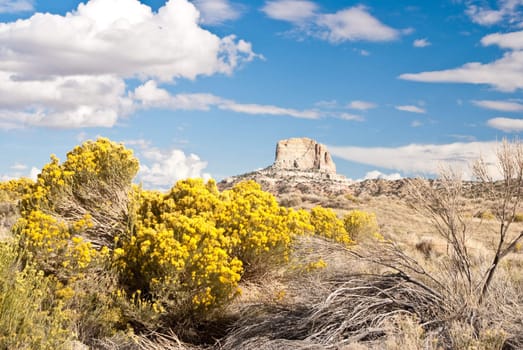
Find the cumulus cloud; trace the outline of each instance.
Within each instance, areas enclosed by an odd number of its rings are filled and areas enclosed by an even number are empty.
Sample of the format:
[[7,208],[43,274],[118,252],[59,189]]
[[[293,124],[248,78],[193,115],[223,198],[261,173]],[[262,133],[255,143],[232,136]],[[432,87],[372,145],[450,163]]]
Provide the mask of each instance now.
[[485,100],[475,100],[471,102],[477,106],[487,109],[495,110],[499,111],[508,112],[523,112],[523,104],[517,102],[507,101]]
[[420,107],[413,105],[401,105],[399,106],[395,106],[395,109],[402,111],[422,114],[426,113],[426,110]]
[[26,12],[33,11],[34,9],[33,1],[31,0],[0,0],[0,13],[11,13]]
[[513,23],[517,23],[521,22],[521,16],[522,16],[520,7],[523,5],[523,1],[519,0],[499,0],[497,10],[489,7],[487,2],[482,2],[478,5],[473,1],[469,1],[466,11],[466,14],[470,17],[472,21],[480,25],[489,26],[502,22]]
[[375,42],[396,40],[400,35],[400,31],[397,30],[384,24],[375,17],[371,15],[367,7],[360,5],[343,9],[333,13],[321,13],[318,7],[314,2],[302,0],[276,0],[272,1],[267,1],[262,10],[268,17],[293,23],[296,31],[334,43],[339,43],[349,41],[368,41]]
[[39,173],[40,173],[40,169],[33,167],[29,168],[27,165],[18,162],[10,166],[10,171],[6,174],[0,174],[0,181],[7,181],[24,177],[29,178],[33,180],[36,180]]
[[377,107],[378,106],[374,103],[365,101],[357,100],[353,100],[355,101],[351,101],[347,106],[347,108],[365,111],[366,110],[372,109]]
[[487,121],[487,125],[493,128],[504,131],[505,132],[519,132],[523,131],[523,119],[516,119],[500,117],[496,117],[498,118],[492,118]]
[[171,82],[180,79],[194,79],[200,76],[231,73],[243,63],[254,59],[257,55],[252,51],[251,44],[232,35],[221,38],[199,26],[199,11],[188,0],[170,0],[156,12],[137,0],[91,0],[78,5],[77,9],[63,16],[46,13],[37,13],[27,19],[8,23],[0,23],[0,115],[0,126],[17,127],[30,125],[56,127],[112,127],[119,117],[132,110],[132,102],[127,95],[126,79],[153,80]]
[[0,70],[14,72],[23,77],[31,77],[43,75],[87,75],[115,74],[121,77],[155,78],[164,81],[171,81],[178,78],[194,79],[200,75],[211,75],[217,73],[231,73],[241,61],[253,59],[255,55],[249,44],[232,36],[221,38],[199,27],[199,13],[194,6],[186,0],[170,0],[155,13],[147,6],[142,4],[137,0],[91,0],[85,4],[81,3],[76,10],[63,16],[38,13],[28,19],[0,25],[0,44],[4,48],[0,55]]
[[123,80],[111,75],[84,76],[59,76],[51,77],[45,80],[14,80],[13,75],[0,71],[0,122],[10,123],[14,126],[20,127],[33,126],[42,126],[58,128],[93,127],[109,127],[114,126],[120,116],[125,116],[132,108],[132,101],[125,95],[126,86]]
[[401,172],[407,174],[415,175],[419,174],[428,175],[434,175],[438,174],[440,167],[446,164],[461,168],[465,173],[465,175],[470,177],[470,172],[469,165],[481,156],[488,163],[495,163],[495,158],[496,142],[459,142],[455,143],[438,145],[434,144],[411,144],[399,147],[360,147],[350,146],[342,147],[329,145],[328,147],[332,155],[339,157],[346,160]]
[[421,39],[417,39],[413,41],[413,46],[417,48],[423,48],[431,45],[431,43],[425,38]]
[[231,20],[235,20],[240,17],[241,13],[239,6],[233,4],[227,0],[194,0],[194,3],[200,12],[201,16],[201,23],[208,25],[218,25]]
[[142,183],[145,188],[163,190],[168,189],[173,186],[176,181],[188,178],[200,178],[209,179],[210,175],[203,170],[207,167],[207,162],[200,159],[199,155],[191,154],[187,154],[183,151],[178,149],[162,149],[152,146],[151,142],[147,140],[140,139],[124,141],[126,145],[135,149],[137,154],[140,159],[140,168],[137,178]]
[[298,110],[270,105],[250,104],[239,103],[234,101],[216,96],[212,94],[179,94],[171,95],[168,91],[157,86],[157,82],[149,81],[144,84],[136,88],[132,96],[145,108],[152,108],[156,107],[174,110],[208,110],[212,108],[217,108],[234,112],[255,115],[272,115],[287,116],[306,119],[317,119],[321,117],[321,113],[316,110]]
[[348,9],[341,10],[333,14],[324,14],[319,16],[317,20],[317,24],[326,29],[321,36],[331,42],[337,43],[345,41],[390,41],[399,38],[399,33],[397,30],[387,26],[371,15],[366,7],[362,6],[356,6]]
[[386,174],[381,172],[377,170],[372,170],[374,171],[367,172],[363,179],[362,179],[358,181],[379,179],[390,180],[390,181],[402,179],[404,177],[399,173],[394,173]]

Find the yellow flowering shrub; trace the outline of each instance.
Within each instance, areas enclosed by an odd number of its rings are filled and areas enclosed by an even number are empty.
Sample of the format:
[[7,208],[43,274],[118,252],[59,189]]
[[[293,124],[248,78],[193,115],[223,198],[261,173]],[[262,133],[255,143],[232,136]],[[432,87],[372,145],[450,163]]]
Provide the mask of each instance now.
[[[170,306],[178,308],[177,312],[188,303],[192,305],[192,310],[204,310],[222,305],[233,297],[237,290],[237,285],[240,279],[242,270],[242,263],[237,259],[228,255],[222,240],[223,232],[205,219],[199,216],[191,217],[176,213],[169,215],[164,215],[164,223],[157,224],[152,227],[138,224],[134,235],[115,250],[116,263],[125,272],[127,277],[126,284],[134,290],[139,290],[148,295],[159,299]],[[169,300],[163,299],[165,295],[169,295]]]
[[359,210],[352,210],[346,214],[343,218],[345,228],[352,238],[357,241],[366,238],[371,238],[381,240],[383,238],[379,232],[379,227],[374,213],[370,213]]
[[104,138],[100,138],[95,141],[88,141],[69,152],[66,159],[62,164],[56,156],[51,156],[51,162],[44,166],[36,182],[22,200],[22,216],[26,217],[30,216],[32,211],[39,210],[59,217],[65,221],[72,223],[82,219],[86,214],[90,215],[91,225],[82,232],[82,237],[93,244],[97,248],[104,246],[111,246],[115,236],[121,234],[126,230],[129,199],[128,197],[132,180],[138,170],[138,162],[131,151],[121,145]]
[[261,186],[253,181],[246,181],[238,184],[231,189],[220,194],[225,206],[216,214],[217,226],[223,229],[229,241],[229,253],[239,258],[245,264],[245,268],[255,270],[263,265],[269,265],[286,261],[290,252],[292,237],[299,229],[294,216],[289,215],[295,211],[280,206],[272,194],[262,191]]
[[22,178],[18,179],[14,179],[4,182],[0,182],[0,202],[15,202],[19,200],[29,191],[31,187],[34,183],[31,179],[27,178]]
[[348,245],[353,242],[345,227],[343,220],[339,219],[335,212],[331,209],[315,206],[317,207],[312,208],[310,214],[310,222],[314,229],[314,234]]
[[191,312],[206,311],[220,306],[227,302],[239,292],[238,285],[242,277],[286,260],[289,255],[293,236],[309,230],[308,213],[280,207],[272,195],[261,190],[259,185],[251,181],[238,184],[230,190],[219,193],[214,181],[205,182],[200,179],[188,179],[176,183],[168,193],[164,194],[154,191],[138,191],[136,197],[139,203],[131,232],[120,237],[114,250],[115,262],[131,295],[139,290],[143,296],[160,302],[163,309],[170,309],[180,313],[188,304]]
[[82,227],[88,227],[91,225],[88,215],[69,226],[66,222],[60,220],[50,215],[38,210],[33,210],[28,215],[21,218],[17,224],[19,244],[27,258],[39,268],[48,273],[52,273],[56,275],[60,278],[68,278],[73,275],[86,270],[88,267],[98,259],[102,259],[108,255],[108,249],[97,250],[93,248],[91,243],[86,241],[80,236],[74,234],[82,231]]
[[40,271],[30,264],[22,268],[18,260],[16,243],[12,242],[0,242],[0,349],[58,349],[63,348],[67,341],[73,338],[73,334],[70,330],[70,321],[69,314],[60,302],[53,299],[52,288],[53,282]]

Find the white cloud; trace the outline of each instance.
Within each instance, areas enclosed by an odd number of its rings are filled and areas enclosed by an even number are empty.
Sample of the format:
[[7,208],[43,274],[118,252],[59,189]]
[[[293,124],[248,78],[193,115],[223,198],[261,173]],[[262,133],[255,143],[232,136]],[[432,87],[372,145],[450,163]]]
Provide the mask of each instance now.
[[321,117],[321,113],[316,110],[298,110],[270,105],[250,104],[239,103],[232,100],[226,99],[210,94],[180,94],[172,95],[166,90],[158,87],[156,82],[149,81],[135,89],[134,93],[130,94],[145,108],[165,108],[173,110],[208,110],[214,107],[239,113],[255,115],[277,115],[308,119],[317,119]]
[[20,170],[25,170],[27,169],[27,165],[20,163],[16,163],[10,167],[10,169],[15,170],[22,171]]
[[523,104],[517,102],[507,101],[485,100],[475,100],[471,102],[477,106],[487,109],[495,110],[499,111],[508,112],[523,112]]
[[480,7],[472,5],[467,8],[466,12],[472,20],[474,22],[481,25],[492,25],[499,22],[503,19],[503,15],[502,11],[497,10],[493,10]]
[[[369,13],[369,9],[361,5],[343,9],[334,13],[320,13],[318,7],[314,2],[302,0],[276,0],[272,1],[267,1],[262,10],[268,16],[274,19],[290,22],[296,25],[296,31],[334,43],[339,43],[347,41],[370,41],[375,42],[396,40],[400,35],[399,31],[382,23],[376,18]],[[367,55],[368,51],[362,50],[360,54]]]
[[39,169],[35,167],[31,167],[31,169],[28,177],[33,180],[36,180],[38,175],[41,173],[41,169]]
[[307,119],[317,119],[321,116],[319,112],[315,110],[299,110],[279,107],[270,105],[248,104],[242,104],[230,101],[225,101],[220,103],[218,107],[224,110],[228,110],[240,113],[253,114],[290,116],[291,117]]
[[361,122],[365,120],[362,116],[348,113],[340,113],[338,116],[338,118],[349,121],[356,121]]
[[324,14],[319,16],[317,20],[318,25],[327,29],[320,35],[327,40],[331,42],[336,43],[347,41],[390,41],[399,38],[399,33],[397,30],[387,26],[371,15],[369,13],[367,8],[363,6],[356,6],[348,9],[341,10],[333,14]]
[[500,91],[512,92],[518,89],[523,89],[523,31],[519,31],[504,34],[496,33],[485,36],[481,39],[482,46],[496,45],[501,48],[512,50],[504,53],[502,57],[492,62],[486,63],[474,62],[466,63],[460,67],[437,71],[429,71],[418,73],[410,73],[399,75],[400,79],[424,82],[437,82],[483,84],[489,85]]
[[423,48],[431,45],[431,43],[425,38],[421,39],[417,39],[413,41],[413,46],[419,48]]
[[511,23],[517,23],[521,21],[521,12],[519,8],[523,3],[521,0],[498,0],[498,9],[493,9],[485,5],[485,1],[479,6],[470,1],[465,12],[472,20],[474,22],[480,25],[489,26],[502,22]]
[[85,4],[79,4],[78,9],[63,16],[38,13],[28,19],[0,25],[0,45],[4,48],[0,55],[0,70],[14,72],[23,78],[44,75],[92,75],[115,74],[121,77],[155,78],[164,81],[170,81],[179,78],[193,79],[201,75],[211,75],[217,73],[231,73],[241,61],[253,59],[255,55],[247,43],[232,36],[221,38],[198,26],[199,14],[195,7],[186,0],[170,0],[155,13],[147,6],[142,4],[137,0],[91,0]]
[[202,93],[182,94],[171,95],[167,90],[158,87],[157,82],[150,80],[135,89],[131,95],[136,101],[140,102],[143,108],[164,108],[174,110],[208,110],[213,106],[220,104],[224,100],[219,97],[209,94]]
[[484,63],[474,62],[465,64],[458,68],[436,71],[430,71],[411,74],[411,73],[399,75],[400,79],[424,82],[437,82],[483,84],[490,85],[499,90],[510,92],[523,88],[523,51],[514,51],[505,53],[502,58],[490,63]]
[[174,81],[178,79],[194,79],[202,75],[229,74],[244,62],[248,62],[257,56],[252,50],[250,43],[238,39],[233,35],[221,38],[199,26],[199,14],[195,7],[186,0],[170,0],[156,12],[137,0],[92,0],[79,4],[77,9],[63,16],[46,13],[38,13],[27,19],[6,23],[0,23],[0,115],[0,127],[11,128],[30,126],[41,126],[65,128],[84,127],[110,127],[115,125],[120,117],[124,116],[133,110],[132,101],[127,95],[126,78],[136,78],[142,80],[152,78],[162,81]]
[[33,179],[31,180],[36,180],[38,175],[41,171],[41,170],[33,166],[27,173],[28,166],[24,164],[20,163],[16,163],[10,167],[12,171],[7,174],[0,174],[0,181],[8,181],[14,179],[18,179],[23,177]]
[[495,153],[497,142],[471,142],[467,143],[457,142],[459,143],[443,144],[439,145],[431,144],[414,144],[398,147],[357,147],[353,146],[341,147],[329,145],[328,147],[332,155],[351,161],[378,167],[395,170],[407,174],[427,174],[434,175],[438,174],[441,165],[447,164],[459,167],[470,177],[470,171],[469,167],[470,163],[482,156],[488,164],[495,162]]
[[81,76],[58,76],[42,80],[26,80],[16,81],[14,76],[0,71],[0,122],[10,123],[19,127],[32,126],[42,126],[58,128],[95,127],[110,127],[115,125],[119,116],[125,116],[132,108],[132,101],[125,96],[125,84],[123,80],[111,75]]
[[481,39],[481,43],[483,46],[496,45],[502,48],[515,50],[519,50],[523,49],[523,31],[515,31],[517,32],[502,33],[498,33],[490,34],[486,36]]
[[411,122],[411,127],[419,127],[423,125],[423,123],[422,122],[418,120],[415,120]]
[[372,109],[377,107],[377,105],[371,102],[364,101],[358,100],[354,100],[356,101],[351,101],[347,106],[347,108],[366,111],[364,110]]
[[201,23],[209,25],[218,25],[231,20],[235,20],[239,18],[241,14],[239,7],[232,4],[227,0],[194,0],[194,3],[200,12],[201,16]]
[[377,170],[372,170],[374,171],[367,172],[364,178],[358,181],[369,180],[378,179],[391,180],[389,181],[399,180],[403,178],[403,177],[400,173],[396,173],[386,174],[381,172]]
[[277,0],[275,1],[267,1],[265,5],[261,10],[269,17],[275,19],[296,23],[300,23],[315,16],[318,9],[318,6],[314,2],[303,0]]
[[487,125],[493,128],[504,131],[505,132],[519,132],[523,131],[523,119],[517,119],[498,117],[499,118],[494,118],[490,119],[487,121]]
[[413,105],[401,105],[399,106],[395,106],[395,109],[402,111],[422,114],[426,113],[426,110],[420,107]]
[[188,178],[200,178],[209,179],[210,175],[203,170],[207,167],[207,162],[200,159],[200,157],[194,154],[186,154],[182,150],[176,149],[160,149],[152,146],[150,141],[142,139],[130,140],[125,141],[125,145],[135,148],[136,153],[140,159],[140,169],[137,176],[137,180],[142,182],[144,188],[153,189],[165,190],[172,187],[176,181]]
[[26,12],[33,11],[34,9],[33,1],[31,0],[0,0],[0,13],[9,13]]
[[323,101],[319,101],[314,104],[317,107],[329,109],[334,109],[339,107],[338,102],[335,100],[325,100]]

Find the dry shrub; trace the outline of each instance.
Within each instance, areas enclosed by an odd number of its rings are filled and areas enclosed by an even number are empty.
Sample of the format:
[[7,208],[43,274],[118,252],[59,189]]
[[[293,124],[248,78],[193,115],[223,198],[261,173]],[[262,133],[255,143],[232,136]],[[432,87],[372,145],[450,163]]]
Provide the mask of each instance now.
[[[261,348],[269,348],[275,343],[288,342],[301,348],[310,348],[337,349],[362,340],[373,340],[386,334],[387,324],[391,317],[399,315],[413,315],[428,323],[433,319],[437,302],[434,297],[422,287],[409,281],[404,276],[389,274],[391,275],[365,275],[353,276],[349,275],[333,276],[327,280],[323,280],[319,290],[324,290],[322,297],[314,296],[300,304],[272,306],[266,305],[253,305],[242,310],[242,316],[222,343],[222,349],[243,349],[247,345],[254,344]],[[414,308],[414,303],[421,307]]]
[[425,238],[425,239],[420,240],[415,246],[416,250],[417,250],[423,254],[426,259],[430,258],[432,255],[434,251],[434,242],[430,239]]
[[286,196],[282,198],[280,198],[279,203],[281,206],[288,207],[299,207],[302,203],[302,199],[300,195],[293,194],[293,195]]
[[190,344],[181,341],[173,331],[169,330],[163,333],[157,332],[151,332],[138,335],[121,333],[109,338],[100,339],[96,341],[93,348],[103,350],[202,350],[209,349],[209,347]]
[[523,222],[523,213],[516,213],[514,216],[514,222]]

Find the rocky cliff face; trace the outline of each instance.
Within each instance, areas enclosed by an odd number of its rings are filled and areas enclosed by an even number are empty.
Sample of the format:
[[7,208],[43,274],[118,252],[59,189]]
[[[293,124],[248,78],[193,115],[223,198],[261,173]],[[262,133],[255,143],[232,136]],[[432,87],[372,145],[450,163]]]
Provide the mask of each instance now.
[[292,139],[282,140],[277,143],[275,160],[273,167],[277,169],[287,169],[307,171],[316,170],[323,172],[335,174],[336,172],[336,167],[326,147],[322,144],[308,138],[290,138]]
[[217,184],[220,189],[226,189],[243,180],[253,180],[262,185],[263,189],[277,195],[284,193],[296,193],[326,195],[346,193],[349,186],[352,182],[342,175],[336,174],[336,167],[326,147],[316,141],[306,138],[293,138],[279,141],[276,147],[276,153],[273,165],[261,170],[228,178]]

